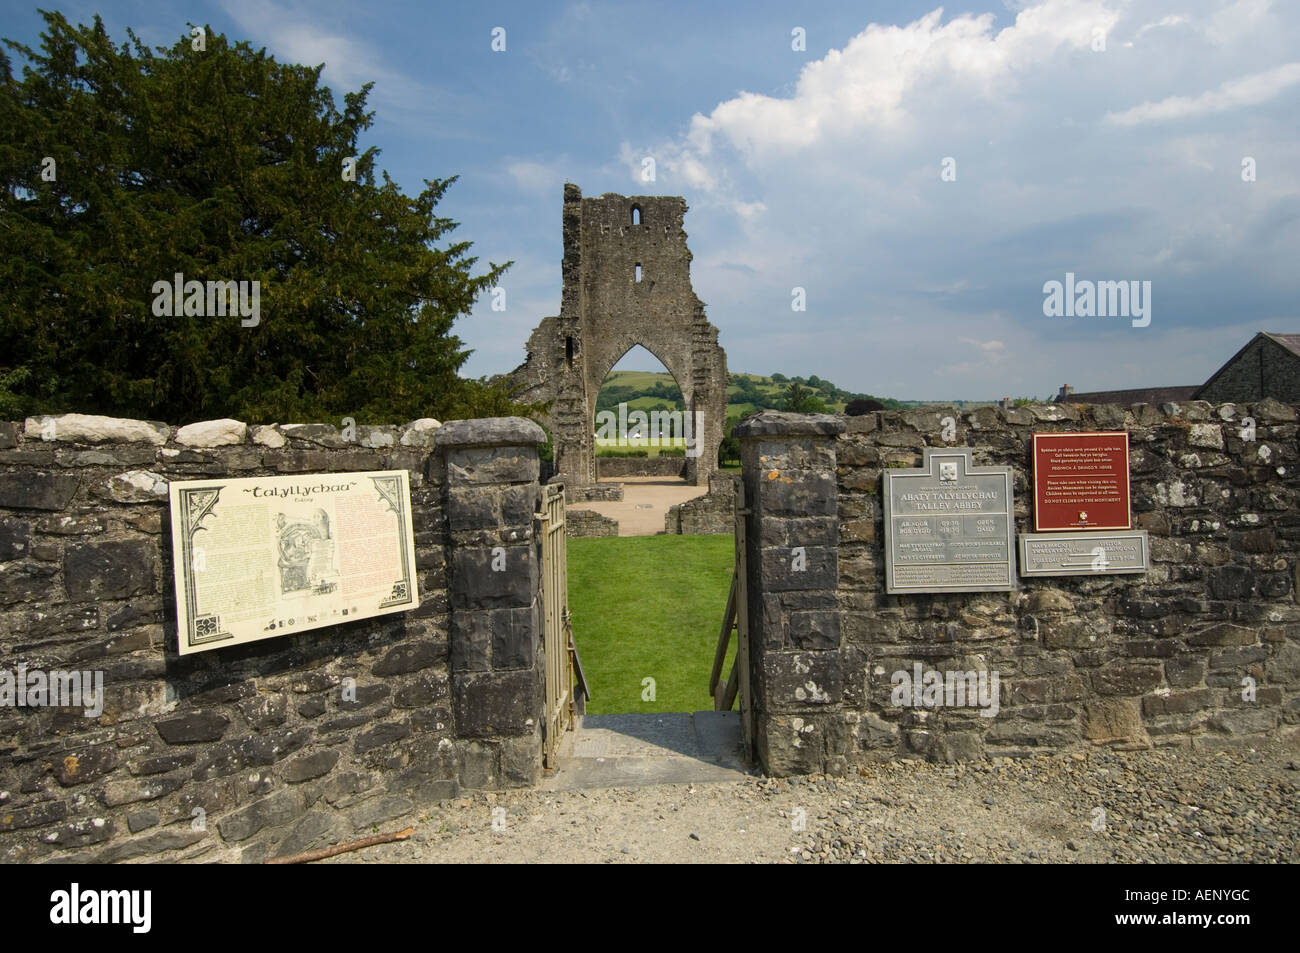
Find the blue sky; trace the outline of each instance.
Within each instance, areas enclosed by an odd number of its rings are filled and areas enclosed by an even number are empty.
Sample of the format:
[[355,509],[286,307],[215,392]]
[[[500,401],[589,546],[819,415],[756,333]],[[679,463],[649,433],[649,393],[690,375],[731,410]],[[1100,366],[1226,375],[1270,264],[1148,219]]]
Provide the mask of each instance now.
[[[571,180],[585,193],[685,195],[693,280],[735,371],[820,375],[847,389],[912,400],[1052,395],[1065,382],[1080,390],[1199,383],[1259,330],[1300,332],[1300,5],[1289,0],[1034,0],[945,7],[912,2],[823,4],[814,13],[787,3],[609,3],[427,4],[226,0],[166,6],[152,1],[59,4],[68,19],[87,23],[97,11],[117,41],[130,25],[147,43],[171,44],[195,21],[267,49],[282,60],[321,64],[336,97],[371,80],[376,122],[364,144],[381,148],[380,164],[412,195],[425,177],[461,176],[441,207],[483,262],[511,260],[504,313],[484,302],[456,330],[474,354],[463,371],[477,376],[509,370],[522,361],[529,330],[560,307],[560,189]],[[1135,328],[1127,317],[1046,317],[1043,286],[1069,272],[1079,279],[1151,281],[1151,324]],[[41,24],[35,7],[4,2],[0,35],[35,44]],[[491,50],[493,28],[505,28],[506,51]],[[806,311],[791,311],[795,287],[806,290]],[[642,181],[644,157],[655,158],[655,181]],[[804,30],[806,50],[791,49],[794,29]],[[1255,180],[1242,180],[1249,157]]]

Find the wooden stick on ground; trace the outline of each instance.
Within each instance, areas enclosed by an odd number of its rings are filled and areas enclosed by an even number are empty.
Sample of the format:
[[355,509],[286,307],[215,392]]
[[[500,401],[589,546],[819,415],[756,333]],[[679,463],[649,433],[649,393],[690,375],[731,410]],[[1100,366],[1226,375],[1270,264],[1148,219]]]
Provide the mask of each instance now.
[[291,864],[311,862],[339,854],[358,850],[379,844],[407,839],[415,832],[412,826],[401,831],[385,834],[380,834],[326,848],[304,852],[284,857],[268,859],[264,864]]

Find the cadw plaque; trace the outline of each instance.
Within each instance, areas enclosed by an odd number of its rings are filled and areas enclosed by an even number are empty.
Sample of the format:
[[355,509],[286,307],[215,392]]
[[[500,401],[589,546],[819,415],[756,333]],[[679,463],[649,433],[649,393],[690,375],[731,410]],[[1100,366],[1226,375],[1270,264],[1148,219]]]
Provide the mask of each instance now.
[[887,591],[891,593],[922,592],[1010,591],[1015,582],[1015,552],[1013,542],[1013,475],[1010,467],[973,467],[971,448],[924,448],[921,469],[885,469],[884,474],[884,517]]
[[416,608],[418,599],[408,471],[397,470],[171,482],[169,492],[179,652],[183,655]]

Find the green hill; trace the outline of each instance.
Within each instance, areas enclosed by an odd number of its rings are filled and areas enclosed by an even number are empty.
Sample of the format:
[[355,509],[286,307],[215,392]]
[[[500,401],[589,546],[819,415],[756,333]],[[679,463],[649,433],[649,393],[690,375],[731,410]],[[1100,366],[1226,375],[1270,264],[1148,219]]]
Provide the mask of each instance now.
[[[742,373],[729,374],[727,416],[743,416],[759,409],[781,409],[784,405],[784,392],[791,382],[798,383],[822,401],[829,413],[842,412],[849,401],[862,398],[879,400],[888,409],[903,409],[923,405],[918,401],[901,401],[846,391],[815,375],[808,378],[778,374],[771,376]],[[627,404],[630,410],[683,409],[680,390],[671,375],[665,372],[617,370],[610,373],[603,384],[597,403],[597,410],[614,409],[621,402]]]

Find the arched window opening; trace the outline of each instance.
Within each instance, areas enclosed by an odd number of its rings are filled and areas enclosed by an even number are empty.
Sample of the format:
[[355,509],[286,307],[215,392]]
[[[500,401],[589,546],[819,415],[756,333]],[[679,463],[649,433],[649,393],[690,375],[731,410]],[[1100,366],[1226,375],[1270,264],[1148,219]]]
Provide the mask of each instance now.
[[639,262],[635,266],[635,282],[640,283],[642,280],[642,266]]
[[642,217],[641,208],[633,204],[631,212],[631,225],[642,225]]

